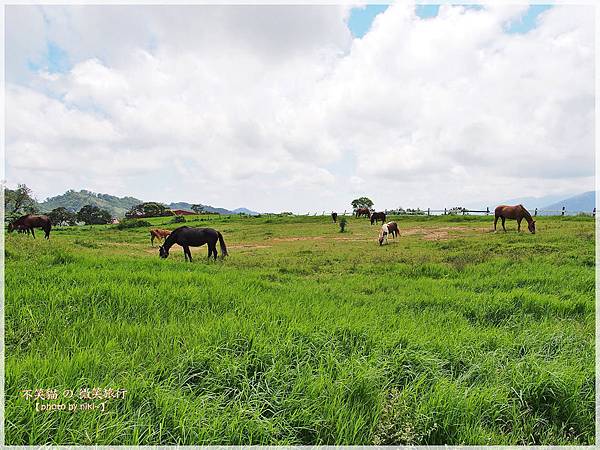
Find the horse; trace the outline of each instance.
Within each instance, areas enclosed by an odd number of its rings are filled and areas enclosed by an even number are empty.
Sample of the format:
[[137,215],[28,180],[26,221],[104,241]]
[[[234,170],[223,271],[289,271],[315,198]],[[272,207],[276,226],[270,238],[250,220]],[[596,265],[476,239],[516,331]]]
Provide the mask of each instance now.
[[155,238],[159,240],[159,242],[163,240],[171,234],[171,230],[157,229],[150,229],[151,243],[152,247]]
[[379,241],[380,247],[385,242],[387,245],[387,236],[390,235],[395,238],[399,235],[399,230],[396,222],[389,222],[389,223],[382,225],[379,236]]
[[337,218],[338,214],[336,212],[332,212],[331,215],[333,222],[335,223],[337,222]]
[[376,224],[378,220],[381,220],[382,223],[384,223],[386,219],[386,214],[383,212],[375,212],[370,215],[371,224],[372,226],[375,222]]
[[528,230],[533,234],[535,234],[535,222],[529,212],[524,208],[522,204],[511,206],[503,205],[495,207],[494,231],[496,231],[496,225],[499,218],[501,218],[502,222],[502,228],[506,233],[505,224],[505,219],[513,219],[517,221],[518,225],[518,232],[520,232],[520,228],[521,222],[524,217],[528,224]]
[[217,255],[216,244],[218,239],[220,245],[223,258],[228,255],[225,243],[221,233],[211,228],[195,228],[186,226],[182,226],[172,231],[159,248],[159,256],[166,259],[169,255],[169,249],[175,244],[182,246],[184,251],[185,260],[192,262],[192,258],[189,246],[197,247],[208,244],[208,258],[213,254],[216,261]]
[[41,228],[45,233],[45,238],[49,239],[50,232],[51,228],[51,222],[47,215],[36,215],[28,214],[23,216],[22,216],[12,222],[8,226],[8,232],[12,232],[13,230],[17,230],[19,232],[30,232],[35,239],[34,228]]
[[369,218],[371,218],[371,211],[367,208],[358,208],[356,211],[356,218],[358,218],[362,216],[366,216]]

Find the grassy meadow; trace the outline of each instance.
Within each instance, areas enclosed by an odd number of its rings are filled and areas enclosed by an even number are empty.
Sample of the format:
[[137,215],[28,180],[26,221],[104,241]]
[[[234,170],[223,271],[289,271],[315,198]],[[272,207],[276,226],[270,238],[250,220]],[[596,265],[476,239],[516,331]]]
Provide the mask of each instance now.
[[[195,262],[185,263],[182,248],[174,246],[168,259],[160,260],[145,228],[118,230],[113,225],[68,227],[53,229],[50,241],[17,234],[5,236],[5,441],[9,445],[60,444],[144,445],[169,444],[594,444],[595,404],[594,336],[595,328],[595,220],[587,217],[542,217],[537,220],[538,234],[516,233],[516,221],[507,221],[508,232],[492,233],[492,217],[396,217],[402,235],[381,248],[377,242],[378,227],[363,219],[349,218],[345,234],[327,217],[194,217],[186,224],[213,227],[223,233],[230,255],[224,260],[206,262],[207,246],[192,250]],[[125,397],[106,400],[104,411],[35,411],[35,400],[25,398],[22,390],[39,388],[76,391],[85,387],[126,389]],[[161,228],[177,228],[167,217],[149,220]]]

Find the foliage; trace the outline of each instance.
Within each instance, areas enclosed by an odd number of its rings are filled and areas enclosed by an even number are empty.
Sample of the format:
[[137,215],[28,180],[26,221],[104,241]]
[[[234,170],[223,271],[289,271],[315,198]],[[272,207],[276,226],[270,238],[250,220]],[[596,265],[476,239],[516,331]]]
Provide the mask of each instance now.
[[347,221],[346,217],[342,217],[339,222],[340,232],[345,232],[346,224],[347,226]]
[[186,218],[183,216],[174,216],[171,220],[170,222],[173,223],[182,223],[186,222]]
[[77,224],[77,213],[70,211],[63,207],[58,207],[47,213],[47,215],[53,225],[58,226],[64,225],[73,226]]
[[145,202],[133,206],[125,215],[126,218],[137,218],[160,217],[174,214],[166,207],[166,206],[160,203],[154,202]]
[[372,208],[373,204],[374,204],[373,201],[366,197],[361,197],[352,201],[351,203],[353,210],[355,210],[359,208]]
[[113,217],[123,217],[125,213],[132,207],[143,202],[135,197],[118,197],[107,194],[96,193],[85,190],[78,191],[68,190],[64,194],[49,198],[39,204],[41,211],[50,211],[59,207],[63,207],[70,211],[76,212],[86,205],[93,205],[109,212]]
[[125,218],[120,221],[115,227],[120,230],[133,228],[146,227],[151,227],[152,225],[150,222],[143,220],[129,218]]
[[4,190],[5,213],[8,218],[37,212],[39,209],[38,205],[32,195],[32,190],[24,184],[18,184],[17,188],[13,190],[5,187]]
[[191,206],[192,211],[193,211],[197,214],[202,214],[205,212],[205,208],[204,205],[199,204],[195,204]]
[[98,207],[93,205],[85,205],[76,215],[78,221],[82,222],[88,225],[107,224],[111,222],[112,218],[109,212]]
[[448,210],[447,209],[447,214],[454,215],[461,214],[466,211],[466,208],[462,207],[454,207]]

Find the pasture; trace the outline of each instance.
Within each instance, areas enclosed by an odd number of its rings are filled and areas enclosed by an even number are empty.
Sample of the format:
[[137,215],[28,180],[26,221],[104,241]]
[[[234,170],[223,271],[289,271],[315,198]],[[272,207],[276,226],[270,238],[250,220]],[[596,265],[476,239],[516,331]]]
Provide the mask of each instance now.
[[[188,218],[187,226],[210,226],[223,233],[230,256],[224,260],[206,262],[207,247],[193,248],[194,261],[186,264],[181,247],[173,246],[169,259],[161,260],[146,228],[118,230],[112,225],[54,228],[49,240],[12,233],[5,239],[5,419],[6,445],[57,444],[147,445],[162,444],[593,444],[595,399],[594,340],[595,324],[595,220],[585,217],[542,217],[537,221],[537,234],[517,233],[515,221],[507,221],[508,233],[492,233],[493,216],[388,217],[398,223],[401,236],[380,247],[377,241],[379,228],[364,218],[349,218],[346,234],[328,217]],[[124,398],[108,400],[105,411],[35,411],[35,401],[23,397],[22,390],[35,388],[72,389],[95,386],[127,389]],[[169,217],[150,220],[156,227],[174,229]]]

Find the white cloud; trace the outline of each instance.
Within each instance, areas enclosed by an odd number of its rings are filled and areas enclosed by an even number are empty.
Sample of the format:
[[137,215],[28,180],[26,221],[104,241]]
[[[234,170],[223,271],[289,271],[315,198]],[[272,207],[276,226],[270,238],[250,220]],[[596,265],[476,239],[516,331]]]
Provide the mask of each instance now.
[[[442,5],[437,18],[418,19],[412,6],[395,3],[375,19],[371,31],[362,38],[352,40],[344,22],[349,10],[341,7],[138,7],[7,7],[7,30],[7,174],[10,181],[28,183],[43,196],[54,195],[67,188],[86,188],[162,201],[199,201],[229,207],[244,206],[264,210],[343,209],[356,194],[372,196],[378,207],[447,206],[474,199],[503,198],[583,190],[593,187],[594,39],[593,15],[587,7],[557,6],[541,14],[538,27],[523,35],[504,33],[506,22],[519,19],[525,7],[488,7],[478,10]],[[64,73],[54,73],[43,63],[47,39],[66,51],[72,67]],[[25,70],[27,60],[38,62],[41,68],[37,75]],[[30,36],[20,32],[24,25],[34,27]]]

